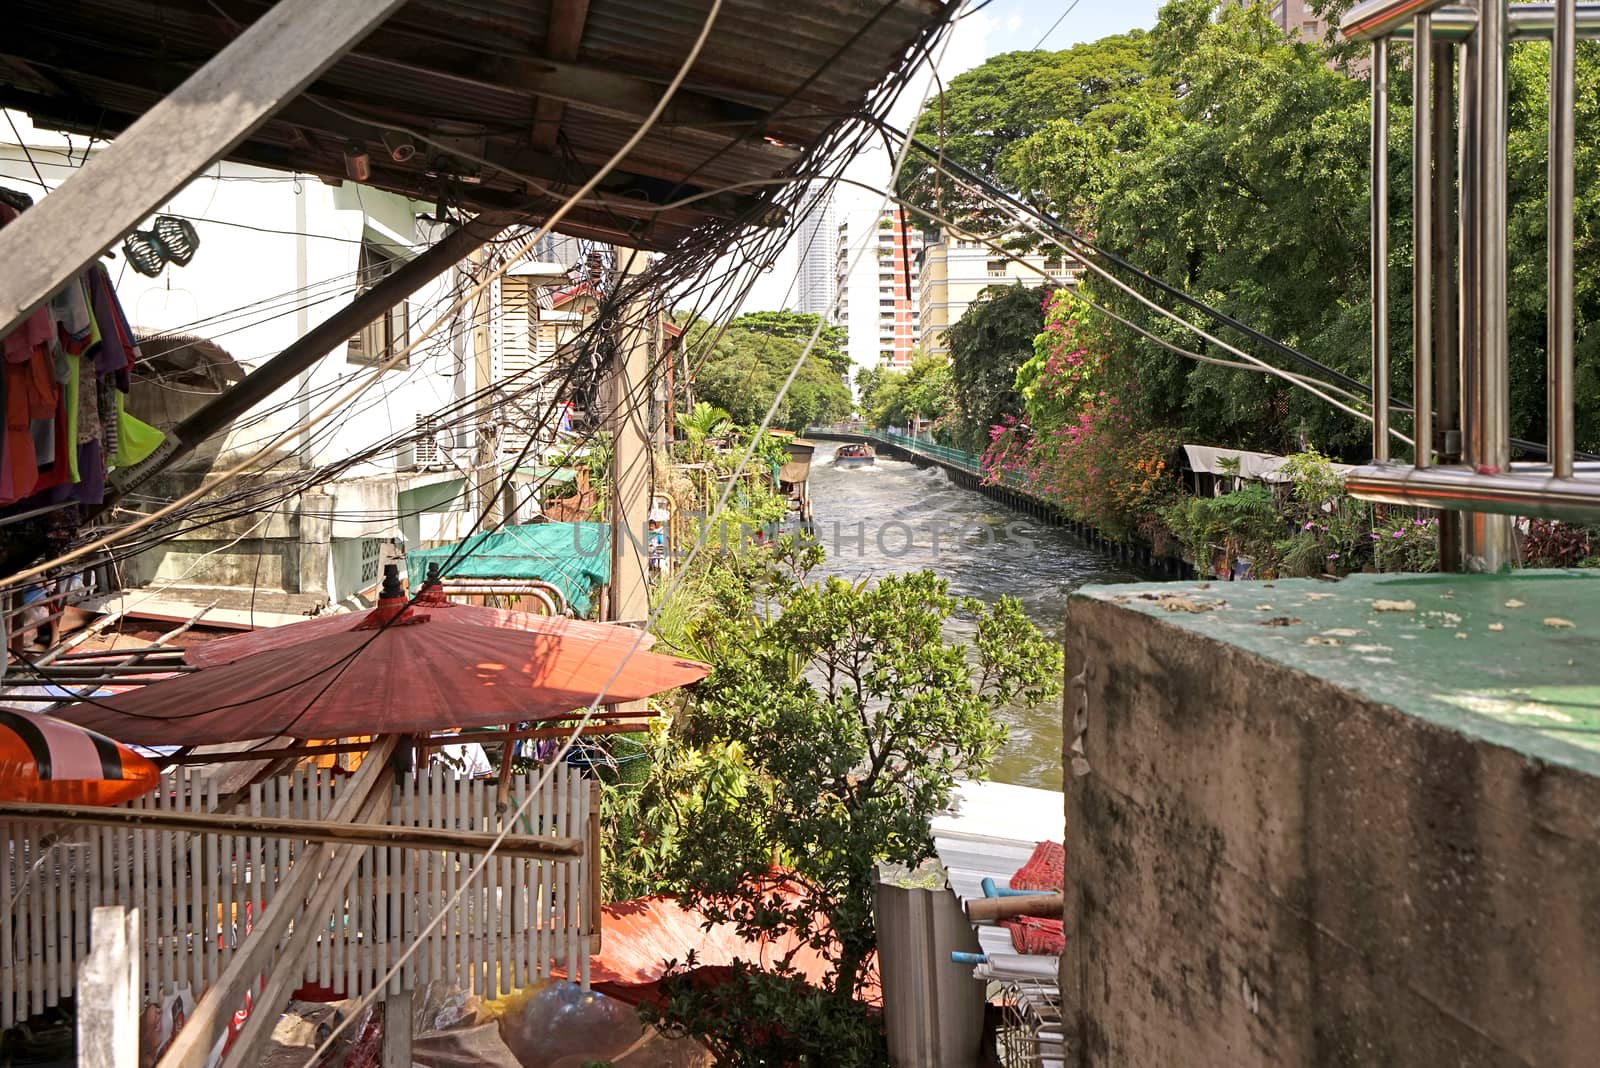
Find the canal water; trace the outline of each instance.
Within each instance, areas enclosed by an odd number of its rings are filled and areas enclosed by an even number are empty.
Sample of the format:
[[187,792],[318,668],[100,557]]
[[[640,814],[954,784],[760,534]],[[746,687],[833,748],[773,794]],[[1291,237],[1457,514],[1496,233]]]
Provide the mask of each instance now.
[[[815,533],[828,553],[819,573],[854,580],[928,568],[949,581],[953,593],[992,601],[1005,594],[1018,599],[1033,622],[1059,642],[1068,595],[1082,584],[1140,580],[1143,576],[1085,546],[1063,529],[1051,527],[953,483],[942,469],[879,457],[873,467],[848,469],[831,466],[835,443],[819,442],[809,474]],[[991,773],[997,781],[1061,790],[1062,708],[1057,700],[1042,706],[1005,708],[1001,714],[1010,738]],[[957,619],[948,625],[952,639],[972,636],[971,622]]]

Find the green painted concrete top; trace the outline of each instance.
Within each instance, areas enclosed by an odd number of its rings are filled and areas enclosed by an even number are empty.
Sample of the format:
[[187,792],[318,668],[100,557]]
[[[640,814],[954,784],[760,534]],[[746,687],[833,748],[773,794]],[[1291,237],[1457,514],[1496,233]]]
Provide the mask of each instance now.
[[1531,570],[1499,575],[1355,575],[1336,582],[1300,578],[1267,582],[1145,583],[1082,587],[1074,596],[1117,604],[1248,651],[1437,724],[1557,764],[1600,776],[1600,571]]

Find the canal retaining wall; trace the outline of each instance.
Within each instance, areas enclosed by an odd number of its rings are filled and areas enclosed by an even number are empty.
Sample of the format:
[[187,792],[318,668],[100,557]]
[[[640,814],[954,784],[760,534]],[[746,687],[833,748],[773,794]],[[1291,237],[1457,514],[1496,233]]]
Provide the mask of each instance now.
[[1506,576],[1353,576],[1342,581],[1085,586],[1068,606],[1066,723],[1067,935],[1060,980],[1078,1065],[1446,1065],[1457,1066],[1594,1065],[1600,1040],[1600,676],[1600,574],[1523,571]]
[[954,483],[994,500],[1045,525],[1065,529],[1081,539],[1085,545],[1153,576],[1172,578],[1191,578],[1196,574],[1192,566],[1181,558],[1155,554],[1148,545],[1107,535],[1095,527],[1070,516],[1053,503],[1030,492],[1025,483],[1015,478],[997,484],[985,480],[977,456],[965,451],[908,436],[877,431],[855,432],[833,428],[806,428],[805,437],[811,439],[871,444],[878,452],[923,467],[937,467],[945,471]]

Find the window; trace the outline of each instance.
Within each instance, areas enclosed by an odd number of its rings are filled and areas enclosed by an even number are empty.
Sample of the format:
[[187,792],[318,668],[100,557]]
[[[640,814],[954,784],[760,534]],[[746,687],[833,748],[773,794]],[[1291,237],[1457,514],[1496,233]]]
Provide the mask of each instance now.
[[894,299],[889,298],[887,299],[880,299],[879,303],[881,308],[893,308],[895,303]]
[[1004,259],[989,259],[987,262],[987,272],[989,277],[1006,277],[1008,269],[1008,261]]
[[[350,338],[347,344],[347,362],[371,366],[380,363],[406,344],[409,332],[409,305],[403,299]],[[358,295],[399,270],[403,261],[389,249],[370,240],[363,240],[358,260]],[[394,367],[401,370],[408,365],[408,358],[397,362]]]

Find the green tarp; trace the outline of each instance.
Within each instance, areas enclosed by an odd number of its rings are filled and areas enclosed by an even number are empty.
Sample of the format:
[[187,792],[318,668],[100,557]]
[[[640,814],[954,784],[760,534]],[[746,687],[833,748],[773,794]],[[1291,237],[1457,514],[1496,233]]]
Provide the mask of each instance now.
[[445,579],[534,579],[552,584],[563,592],[573,612],[581,617],[588,615],[595,587],[610,582],[610,523],[549,522],[509,526],[494,532],[483,533],[450,545],[411,552],[406,555],[407,572],[413,585],[425,578],[429,563],[438,563]]

